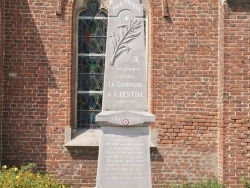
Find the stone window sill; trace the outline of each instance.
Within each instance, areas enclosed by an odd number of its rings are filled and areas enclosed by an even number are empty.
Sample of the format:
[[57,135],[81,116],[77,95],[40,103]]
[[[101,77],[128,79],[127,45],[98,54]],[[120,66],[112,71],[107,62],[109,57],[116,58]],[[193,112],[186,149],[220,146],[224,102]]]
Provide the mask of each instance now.
[[[79,149],[84,147],[85,148],[98,148],[99,146],[101,131],[100,129],[80,129],[76,131],[72,134],[71,128],[67,128],[65,131],[65,147],[69,148],[68,149],[72,148],[76,149],[79,148]],[[152,131],[151,129],[150,134],[150,147],[151,149],[156,148],[156,144],[153,143],[155,136],[153,136],[151,135],[158,131]]]

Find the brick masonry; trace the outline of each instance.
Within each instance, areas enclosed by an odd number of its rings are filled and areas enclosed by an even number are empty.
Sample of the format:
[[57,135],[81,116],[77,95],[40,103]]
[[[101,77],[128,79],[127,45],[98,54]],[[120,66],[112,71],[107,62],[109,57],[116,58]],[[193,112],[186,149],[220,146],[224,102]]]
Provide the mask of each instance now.
[[224,97],[223,102],[224,106],[223,115],[223,129],[224,134],[223,145],[224,171],[223,180],[232,187],[240,187],[239,177],[244,175],[250,177],[250,124],[249,120],[250,114],[250,107],[249,103],[250,99],[250,26],[249,22],[250,18],[250,1],[243,0],[235,1],[230,0],[227,4],[224,5],[225,10],[224,17],[224,78]]
[[152,1],[153,17],[153,39],[152,48],[153,52],[152,67],[152,106],[153,112],[156,116],[156,122],[154,126],[158,128],[158,153],[154,154],[152,169],[156,188],[171,181],[196,181],[217,176],[218,160],[218,110],[217,106],[218,76],[218,0],[198,1],[167,1],[169,10],[170,17],[164,19],[160,13],[161,7],[160,0]]
[[[162,17],[162,0],[151,0],[152,19],[151,24],[152,31],[151,42],[151,110],[156,116],[157,121],[151,128],[158,130],[158,140],[157,149],[151,151],[152,165],[152,177],[154,188],[156,188],[173,181],[199,181],[216,176],[231,187],[240,187],[240,178],[244,175],[250,177],[249,150],[250,145],[249,106],[250,65],[249,26],[249,1],[245,0],[222,3],[215,0],[190,0],[186,1],[178,0],[167,0],[168,15]],[[3,164],[18,165],[33,162],[38,163],[38,170],[47,170],[57,178],[78,187],[94,187],[95,183],[98,153],[98,149],[67,150],[64,146],[64,132],[72,123],[72,89],[73,45],[72,40],[73,32],[73,0],[62,1],[48,0],[5,0],[4,14],[5,18],[4,65],[4,79],[0,80],[0,90],[2,80],[4,85],[3,119],[0,115],[3,123]]]
[[[3,148],[4,152],[3,156],[5,163],[26,163],[30,161],[38,163],[38,169],[45,169],[46,166],[50,166],[52,171],[58,167],[57,164],[52,165],[54,160],[62,160],[53,156],[62,154],[62,148],[64,137],[64,128],[70,125],[70,103],[71,83],[70,79],[71,69],[71,13],[64,9],[64,14],[60,16],[55,15],[57,2],[53,1],[32,1],[20,0],[22,1],[5,0],[5,43],[4,66],[4,91],[5,89],[4,104],[3,136],[4,144]],[[66,7],[72,7],[68,3]]]
[[3,1],[0,1],[0,165],[2,161],[2,129],[2,117],[3,97],[3,44],[3,27],[4,23],[3,14],[3,5],[4,7]]
[[223,143],[224,136],[224,132],[223,115],[224,105],[223,101],[224,97],[224,14],[225,14],[223,1],[220,1],[219,4],[218,26],[218,120],[219,118],[218,125],[218,141],[219,145],[218,150],[218,177],[221,181],[223,178],[224,171],[223,173],[224,163],[223,149],[224,145]]

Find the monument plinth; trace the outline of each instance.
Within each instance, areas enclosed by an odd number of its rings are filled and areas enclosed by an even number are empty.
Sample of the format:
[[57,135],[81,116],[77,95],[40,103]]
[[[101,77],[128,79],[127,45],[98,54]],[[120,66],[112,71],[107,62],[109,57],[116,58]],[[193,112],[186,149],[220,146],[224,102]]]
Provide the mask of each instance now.
[[155,121],[155,116],[148,111],[147,80],[147,69],[145,49],[145,36],[143,12],[143,6],[140,0],[112,0],[109,5],[109,12],[107,38],[106,58],[105,63],[104,88],[103,97],[102,112],[96,116],[96,120],[101,126],[102,131],[99,152],[97,180],[97,188],[108,188],[112,187],[127,188],[152,188],[151,177],[149,134],[149,127],[150,123]]

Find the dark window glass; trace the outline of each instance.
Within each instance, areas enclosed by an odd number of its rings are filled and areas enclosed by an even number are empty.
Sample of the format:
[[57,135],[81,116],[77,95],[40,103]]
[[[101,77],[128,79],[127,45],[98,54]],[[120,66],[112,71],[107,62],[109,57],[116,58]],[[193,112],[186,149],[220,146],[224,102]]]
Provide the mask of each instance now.
[[93,0],[88,2],[87,9],[83,11],[79,14],[78,21],[78,73],[77,96],[77,128],[93,128],[97,127],[95,120],[95,116],[101,111],[102,103],[103,84],[104,78],[104,70],[105,56],[106,44],[107,22],[107,13],[101,10],[100,9],[100,3]]

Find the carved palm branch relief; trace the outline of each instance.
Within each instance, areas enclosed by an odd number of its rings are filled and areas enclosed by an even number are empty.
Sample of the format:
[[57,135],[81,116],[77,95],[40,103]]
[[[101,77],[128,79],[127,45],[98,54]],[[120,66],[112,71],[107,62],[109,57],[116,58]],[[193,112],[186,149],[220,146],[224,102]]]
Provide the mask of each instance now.
[[141,21],[135,20],[131,20],[128,25],[126,24],[121,24],[121,25],[117,27],[120,32],[118,34],[114,32],[112,36],[110,36],[112,42],[113,54],[110,64],[110,66],[114,66],[116,58],[122,54],[122,53],[126,52],[128,53],[131,49],[128,44],[129,43],[139,37],[139,36],[141,32],[137,32],[138,29],[142,26]]

